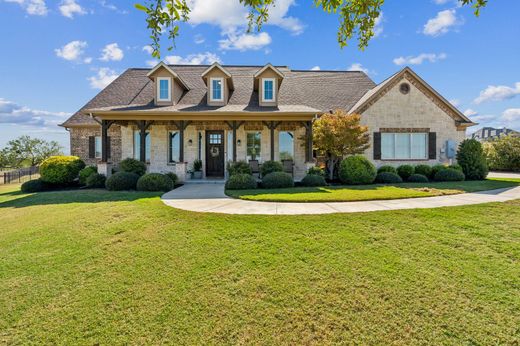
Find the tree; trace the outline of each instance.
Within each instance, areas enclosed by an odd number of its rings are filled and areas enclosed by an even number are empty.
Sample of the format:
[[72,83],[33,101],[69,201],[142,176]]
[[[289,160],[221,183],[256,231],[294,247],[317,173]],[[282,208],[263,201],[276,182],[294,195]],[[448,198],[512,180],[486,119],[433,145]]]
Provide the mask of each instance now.
[[[321,9],[327,13],[339,14],[339,25],[337,36],[339,45],[343,48],[356,34],[359,49],[363,50],[367,47],[370,40],[374,35],[374,28],[377,19],[381,13],[381,8],[385,0],[313,0],[314,6]],[[186,0],[148,0],[146,5],[136,4],[136,8],[146,13],[147,28],[151,31],[150,37],[152,41],[151,46],[153,50],[152,56],[160,59],[160,38],[166,29],[171,43],[168,47],[168,51],[174,47],[175,39],[179,34],[179,23],[188,21],[190,10]],[[227,0],[231,1],[238,1],[249,10],[248,21],[249,19],[248,33],[256,28],[259,32],[263,24],[269,21],[269,10],[276,5],[277,0]],[[481,8],[487,4],[488,0],[458,0],[461,5],[468,5],[474,8],[475,15],[479,16]]]
[[520,172],[520,137],[512,135],[507,136],[503,136],[495,140],[483,143],[484,152],[490,169],[495,170],[503,170]]
[[55,141],[48,141],[24,135],[14,140],[9,141],[6,147],[1,150],[0,155],[0,164],[4,167],[18,168],[24,165],[34,166],[38,165],[43,161],[51,156],[61,155],[61,146]]
[[462,168],[464,174],[467,180],[481,180],[485,179],[488,173],[488,168],[485,155],[481,143],[474,139],[465,139],[460,144],[456,156],[457,162]]
[[337,110],[330,114],[324,114],[317,120],[313,124],[313,145],[315,149],[327,158],[327,166],[329,173],[329,179],[333,179],[334,175],[334,170],[338,162],[348,155],[360,154],[369,147],[369,140],[368,127],[360,125],[360,115],[356,114],[349,114],[343,110]]

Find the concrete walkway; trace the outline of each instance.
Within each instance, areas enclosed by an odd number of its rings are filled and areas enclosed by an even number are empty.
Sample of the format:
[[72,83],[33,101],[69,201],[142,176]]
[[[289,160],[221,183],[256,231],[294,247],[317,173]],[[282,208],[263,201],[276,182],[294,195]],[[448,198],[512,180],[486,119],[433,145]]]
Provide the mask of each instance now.
[[508,188],[495,190],[444,196],[373,201],[339,202],[298,203],[261,202],[241,200],[227,197],[224,192],[224,184],[188,184],[162,195],[162,201],[167,205],[179,209],[198,212],[207,212],[229,214],[281,215],[327,214],[338,213],[367,212],[385,210],[394,210],[424,208],[431,208],[469,205],[492,202],[502,202],[515,199],[520,199],[520,187]]

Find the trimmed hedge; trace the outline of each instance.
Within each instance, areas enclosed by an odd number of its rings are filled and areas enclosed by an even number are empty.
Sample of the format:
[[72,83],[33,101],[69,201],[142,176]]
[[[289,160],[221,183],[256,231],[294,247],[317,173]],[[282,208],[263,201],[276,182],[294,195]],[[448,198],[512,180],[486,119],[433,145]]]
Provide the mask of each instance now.
[[488,173],[488,168],[485,155],[481,143],[474,139],[466,139],[460,143],[456,156],[457,162],[461,167],[466,179],[471,180],[481,180],[485,179]]
[[106,179],[105,175],[101,174],[100,174],[96,172],[92,174],[87,178],[85,183],[87,187],[92,188],[101,188],[105,187]]
[[382,172],[376,175],[376,181],[377,183],[386,184],[393,184],[402,183],[403,181],[401,177],[397,174],[392,172]]
[[423,164],[422,164],[415,166],[415,174],[419,174],[427,177],[427,178],[431,177],[432,173],[432,166]]
[[230,177],[239,174],[246,174],[250,175],[252,174],[252,170],[248,162],[242,161],[238,161],[236,162],[228,162],[227,167],[228,172]]
[[80,184],[85,185],[86,185],[87,178],[91,175],[95,173],[97,173],[97,168],[93,166],[88,166],[84,168],[79,172],[79,180]]
[[339,177],[342,182],[348,184],[371,184],[375,180],[377,172],[375,167],[368,159],[361,155],[355,155],[346,158],[340,163]]
[[137,174],[129,172],[118,172],[106,179],[106,188],[111,191],[132,190],[136,188],[137,182],[139,180],[139,176]]
[[323,176],[322,175],[314,174],[308,174],[301,180],[301,184],[302,186],[311,187],[316,187],[325,186],[327,185],[325,180]]
[[225,188],[228,189],[233,190],[256,189],[257,187],[257,182],[255,178],[251,175],[249,174],[240,173],[230,176],[229,178],[226,182]]
[[426,175],[422,174],[414,173],[416,174],[412,174],[408,179],[408,182],[417,183],[428,183],[429,181],[428,177]]
[[21,185],[21,191],[25,193],[29,193],[46,191],[50,188],[48,184],[44,182],[40,179],[33,179],[35,180],[30,180],[26,182]]
[[77,156],[53,156],[43,161],[40,167],[40,172],[41,180],[44,182],[57,185],[64,185],[72,183],[77,178],[80,171],[85,167],[85,163]]
[[465,175],[461,171],[451,168],[446,168],[437,172],[435,176],[435,180],[440,182],[453,181],[461,181],[465,180]]
[[290,174],[283,172],[273,172],[268,174],[263,177],[262,182],[263,187],[268,189],[275,188],[286,188],[294,186],[294,182],[292,177]]
[[168,172],[164,174],[169,177],[172,181],[175,187],[175,185],[176,185],[178,181],[178,177],[175,173],[171,172]]
[[167,176],[163,174],[157,173],[149,173],[145,174],[139,178],[136,185],[136,189],[139,191],[165,191],[163,192],[169,191],[173,189],[174,185],[173,181]]
[[310,167],[307,172],[307,175],[316,175],[320,176],[325,177],[325,171],[321,168],[317,166],[313,167]]
[[402,165],[397,168],[397,172],[404,181],[406,181],[411,175],[415,173],[415,169],[413,166],[409,165]]
[[397,169],[395,167],[388,165],[384,165],[382,166],[381,166],[377,169],[377,173],[385,173],[385,172],[397,174]]
[[263,177],[271,173],[276,172],[281,172],[283,171],[283,167],[281,162],[275,161],[265,161],[261,166],[261,173]]
[[430,177],[430,179],[435,179],[436,174],[440,171],[448,168],[449,167],[442,164],[437,164],[433,166],[432,167],[432,171]]
[[126,158],[120,162],[119,167],[120,172],[136,173],[139,177],[140,176],[144,175],[146,172],[146,165],[145,163],[135,159],[131,158]]

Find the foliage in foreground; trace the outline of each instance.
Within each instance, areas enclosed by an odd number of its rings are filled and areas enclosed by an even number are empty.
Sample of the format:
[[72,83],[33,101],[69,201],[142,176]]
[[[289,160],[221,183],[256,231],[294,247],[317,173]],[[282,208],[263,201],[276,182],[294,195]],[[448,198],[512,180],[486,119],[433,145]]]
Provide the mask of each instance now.
[[441,170],[436,173],[435,178],[434,176],[435,181],[443,182],[454,181],[461,181],[465,180],[465,175],[461,171],[451,168],[447,168]]
[[77,156],[54,156],[47,159],[41,164],[40,169],[41,180],[49,184],[62,185],[70,184],[77,178],[80,171],[85,167],[85,163]]
[[137,174],[139,176],[141,176],[145,174],[147,168],[145,163],[135,159],[131,158],[126,158],[119,163],[119,169],[121,172],[125,172]]
[[251,174],[237,173],[239,174],[234,174],[230,176],[225,185],[226,189],[236,190],[251,189],[256,189],[257,187],[257,183],[256,178],[254,178]]
[[111,191],[117,191],[132,190],[136,189],[137,182],[140,176],[134,173],[126,172],[117,172],[109,177],[106,181],[106,188]]
[[343,183],[356,185],[359,184],[370,184],[374,182],[377,173],[376,169],[372,163],[365,157],[361,155],[353,155],[355,156],[350,156],[343,160],[340,165],[339,178]]
[[489,168],[492,170],[499,170],[520,172],[520,136],[505,136],[493,141],[483,143],[483,148]]
[[251,175],[252,171],[250,166],[247,162],[243,161],[238,161],[236,162],[228,162],[227,165],[227,169],[229,176],[232,176],[238,174],[246,174]]
[[456,156],[458,165],[459,164],[467,180],[480,180],[485,179],[488,173],[488,168],[485,155],[480,142],[474,139],[466,139],[460,143]]
[[174,186],[174,182],[166,175],[158,173],[148,173],[141,176],[137,182],[136,187],[137,191],[161,191],[166,192],[172,190]]
[[385,184],[395,184],[402,183],[403,179],[397,174],[392,172],[387,172],[383,171],[383,172],[377,174],[375,181],[378,183]]
[[301,180],[301,184],[302,186],[311,187],[317,187],[326,186],[327,184],[324,177],[322,175],[314,174],[308,174]]
[[268,174],[262,178],[262,187],[269,189],[276,188],[285,188],[294,186],[294,182],[292,177],[290,174],[283,172],[273,172]]

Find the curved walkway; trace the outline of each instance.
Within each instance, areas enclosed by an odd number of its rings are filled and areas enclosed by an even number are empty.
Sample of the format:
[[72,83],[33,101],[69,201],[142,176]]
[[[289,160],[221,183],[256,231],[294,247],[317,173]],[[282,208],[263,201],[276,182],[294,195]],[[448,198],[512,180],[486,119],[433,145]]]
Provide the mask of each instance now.
[[339,202],[297,203],[263,202],[249,201],[231,198],[224,194],[224,184],[187,184],[163,195],[162,200],[166,205],[176,208],[191,211],[231,214],[280,215],[327,214],[336,213],[369,212],[373,211],[444,207],[469,205],[492,202],[502,202],[515,199],[520,199],[520,186],[517,187],[463,194],[432,197],[387,200],[367,201]]

